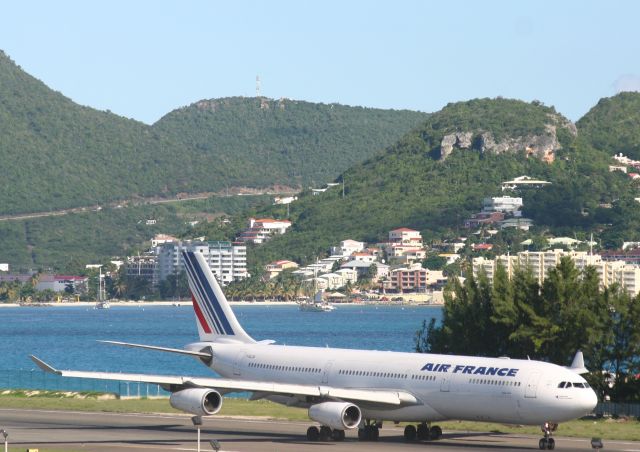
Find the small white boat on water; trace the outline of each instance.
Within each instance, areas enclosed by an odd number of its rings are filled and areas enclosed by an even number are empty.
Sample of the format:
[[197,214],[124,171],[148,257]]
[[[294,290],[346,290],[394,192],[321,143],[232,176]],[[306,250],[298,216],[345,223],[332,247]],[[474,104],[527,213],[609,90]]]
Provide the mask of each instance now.
[[110,304],[106,297],[104,281],[102,272],[99,266],[98,286],[97,291],[97,301],[93,309],[110,309]]
[[108,301],[104,300],[102,301],[98,301],[94,307],[94,309],[108,309],[110,308],[110,304]]
[[330,312],[336,309],[335,307],[322,299],[322,291],[318,291],[314,297],[303,301],[299,302],[299,310],[306,312]]

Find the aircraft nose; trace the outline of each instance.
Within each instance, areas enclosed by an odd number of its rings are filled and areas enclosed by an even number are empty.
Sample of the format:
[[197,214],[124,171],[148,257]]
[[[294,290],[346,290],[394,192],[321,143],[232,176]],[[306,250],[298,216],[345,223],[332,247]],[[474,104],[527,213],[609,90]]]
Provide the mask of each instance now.
[[596,406],[598,402],[597,396],[595,392],[591,389],[589,389],[588,392],[583,393],[581,400],[585,413],[589,413],[593,411]]

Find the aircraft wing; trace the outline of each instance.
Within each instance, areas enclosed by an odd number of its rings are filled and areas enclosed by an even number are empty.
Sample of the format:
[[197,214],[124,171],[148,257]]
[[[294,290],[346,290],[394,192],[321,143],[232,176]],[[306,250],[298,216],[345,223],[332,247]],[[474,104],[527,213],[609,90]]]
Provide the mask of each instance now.
[[121,373],[67,370],[59,370],[32,355],[30,357],[39,368],[46,372],[55,374],[65,377],[140,382],[164,385],[175,385],[187,387],[205,387],[219,390],[221,393],[240,392],[255,392],[263,394],[309,396],[330,399],[337,399],[356,403],[364,402],[389,406],[397,406],[416,405],[421,403],[411,393],[404,391],[340,388],[318,385],[305,385],[271,382],[251,381],[217,378]]

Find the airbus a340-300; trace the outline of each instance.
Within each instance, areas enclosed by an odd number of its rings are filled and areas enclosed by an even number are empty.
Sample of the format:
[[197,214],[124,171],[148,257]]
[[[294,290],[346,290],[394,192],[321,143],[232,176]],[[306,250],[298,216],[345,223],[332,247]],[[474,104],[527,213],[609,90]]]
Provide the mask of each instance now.
[[359,440],[377,440],[382,421],[410,422],[403,432],[407,441],[438,440],[443,432],[434,422],[450,419],[492,421],[503,423],[543,425],[544,436],[539,442],[540,449],[552,449],[556,446],[551,434],[558,423],[582,416],[592,411],[597,402],[597,396],[580,374],[586,372],[580,351],[569,368],[541,361],[363,350],[276,345],[271,341],[255,341],[241,327],[208,265],[201,253],[184,251],[183,257],[191,292],[200,341],[178,349],[118,342],[110,343],[194,356],[222,378],[111,373],[56,369],[34,356],[33,360],[43,370],[67,377],[145,382],[158,384],[170,392],[170,402],[173,407],[198,416],[215,415],[221,408],[224,394],[235,392],[250,392],[253,399],[266,399],[288,405],[308,408],[309,417],[321,425],[307,428],[308,441],[344,440],[345,430],[358,429]]

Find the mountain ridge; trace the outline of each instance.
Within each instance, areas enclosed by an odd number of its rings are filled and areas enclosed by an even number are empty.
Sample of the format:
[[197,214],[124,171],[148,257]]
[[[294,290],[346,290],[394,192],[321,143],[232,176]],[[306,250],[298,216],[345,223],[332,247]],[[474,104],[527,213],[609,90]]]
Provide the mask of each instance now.
[[[304,103],[297,118],[278,110],[280,124],[297,126],[293,129],[273,127],[261,106],[265,99],[247,98],[234,104],[236,113],[221,115],[214,131],[206,131],[207,112],[198,110],[192,105],[170,112],[151,126],[131,119],[79,105],[25,72],[2,52],[0,59],[0,156],[6,176],[0,182],[0,214],[31,212],[91,205],[139,196],[173,195],[183,192],[214,192],[237,186],[259,187],[280,184],[299,187],[332,179],[349,165],[391,144],[427,115],[417,112],[382,110]],[[249,149],[236,138],[248,135],[254,146]],[[329,121],[332,109],[341,114],[344,122]],[[361,141],[346,133],[352,125]],[[226,99],[205,102],[226,103]]]

